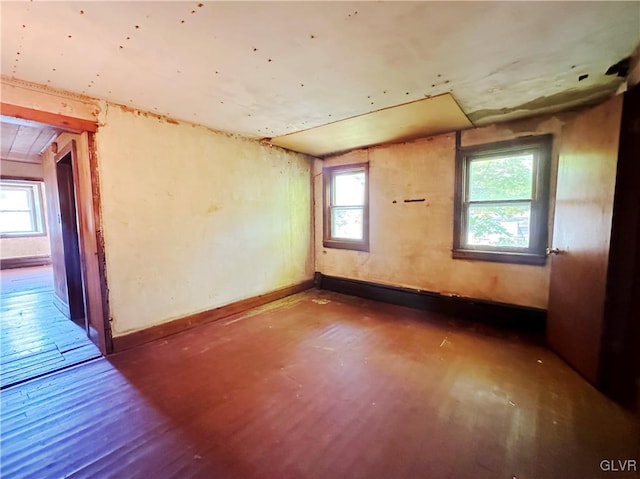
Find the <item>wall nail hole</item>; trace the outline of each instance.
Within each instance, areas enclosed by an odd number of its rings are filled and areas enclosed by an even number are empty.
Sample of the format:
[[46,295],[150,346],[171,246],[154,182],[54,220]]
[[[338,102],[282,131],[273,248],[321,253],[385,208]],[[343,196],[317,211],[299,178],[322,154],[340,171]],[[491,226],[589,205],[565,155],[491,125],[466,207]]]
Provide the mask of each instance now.
[[126,40],[130,40],[130,37],[128,36],[127,35]]
[[121,49],[123,49],[123,46],[121,45],[118,47]]
[[185,20],[181,20],[181,24],[184,24],[185,22]]
[[409,95],[409,92],[404,93],[407,95]]
[[441,74],[437,74],[438,79],[439,78],[443,76]]
[[575,69],[576,67],[576,65],[572,65],[571,68],[571,69]]
[[140,28],[139,25],[135,25],[135,29],[139,29]]
[[315,35],[311,34],[310,37],[311,39],[315,39]]
[[191,14],[195,14],[196,12],[196,10],[192,10],[191,13]]
[[255,53],[258,49],[254,47],[253,50]]
[[447,80],[443,83],[447,84],[450,83],[450,80]]
[[581,81],[587,78],[588,78],[589,75],[587,74],[583,74],[578,77],[578,81]]
[[272,59],[268,59],[268,62],[272,62]]
[[72,38],[72,35],[68,35],[68,38]]
[[17,51],[17,55],[20,55],[22,53],[18,52]]
[[56,71],[56,68],[52,68],[52,71]]
[[23,23],[22,28],[26,28],[26,25],[24,24]]
[[437,85],[433,84],[432,83],[431,87],[435,87]]
[[197,5],[199,9],[200,8],[201,8],[205,5],[202,3],[200,3]]

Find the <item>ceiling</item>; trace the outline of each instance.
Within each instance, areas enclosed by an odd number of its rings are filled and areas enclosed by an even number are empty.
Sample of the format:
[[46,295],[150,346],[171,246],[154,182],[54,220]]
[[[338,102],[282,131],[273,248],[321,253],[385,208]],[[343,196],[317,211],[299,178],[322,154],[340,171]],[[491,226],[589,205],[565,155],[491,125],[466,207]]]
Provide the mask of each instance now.
[[562,109],[602,99],[615,91],[622,79],[604,75],[609,66],[630,55],[640,40],[640,2],[272,2],[2,2],[1,7],[1,68],[4,75],[101,98],[218,129],[257,138],[271,138],[302,131],[387,108],[449,93],[473,124],[478,125]]
[[53,142],[60,132],[60,130],[50,126],[34,122],[2,116],[0,118],[0,129],[1,135],[0,142],[2,159],[7,160],[34,163],[41,163],[41,152]]

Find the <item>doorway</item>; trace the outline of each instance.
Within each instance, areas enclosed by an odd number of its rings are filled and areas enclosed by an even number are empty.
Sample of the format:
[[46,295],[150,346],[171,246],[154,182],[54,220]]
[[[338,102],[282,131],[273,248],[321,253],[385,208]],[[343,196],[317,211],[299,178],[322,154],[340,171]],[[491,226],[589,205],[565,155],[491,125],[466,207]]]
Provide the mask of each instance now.
[[[79,196],[87,181],[79,176],[78,139],[81,147],[88,151],[87,134],[79,135],[63,131],[58,127],[24,119],[2,116],[2,181],[12,187],[15,205],[18,193],[25,192],[24,212],[12,211],[3,216],[3,229],[9,218],[23,213],[24,218],[15,224],[27,225],[32,218],[31,231],[14,230],[0,238],[3,254],[8,241],[20,245],[20,251],[11,257],[2,258],[0,276],[0,390],[43,375],[100,357],[102,353],[98,339],[105,337],[105,329],[98,331],[90,325],[87,286],[97,283],[87,272],[85,257],[86,244],[92,241],[83,236],[83,226],[86,222],[86,214],[93,209],[93,200],[87,208],[86,199]],[[56,153],[59,138],[62,138],[62,149]],[[103,320],[101,316],[93,319],[98,326]],[[35,244],[37,248],[27,249],[28,244]],[[85,236],[92,233],[84,227]],[[47,137],[46,144],[38,143]],[[89,156],[85,152],[82,161]]]
[[79,236],[77,214],[76,197],[74,184],[73,165],[75,161],[75,145],[72,141],[65,149],[56,156],[56,173],[58,189],[59,211],[59,218],[61,230],[67,295],[70,319],[80,326],[88,333],[88,325],[85,312],[85,302],[79,244]]

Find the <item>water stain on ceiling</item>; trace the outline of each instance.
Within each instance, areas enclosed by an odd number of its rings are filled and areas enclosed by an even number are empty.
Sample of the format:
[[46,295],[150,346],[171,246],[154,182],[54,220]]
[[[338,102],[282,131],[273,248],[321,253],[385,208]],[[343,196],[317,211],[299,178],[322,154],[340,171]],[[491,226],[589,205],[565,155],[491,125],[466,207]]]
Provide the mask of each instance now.
[[1,2],[2,75],[107,100],[253,138],[271,138],[302,131],[448,93],[475,126],[561,109],[599,100],[614,93],[623,78],[605,74],[610,67],[631,54],[640,41],[640,2],[113,2]]

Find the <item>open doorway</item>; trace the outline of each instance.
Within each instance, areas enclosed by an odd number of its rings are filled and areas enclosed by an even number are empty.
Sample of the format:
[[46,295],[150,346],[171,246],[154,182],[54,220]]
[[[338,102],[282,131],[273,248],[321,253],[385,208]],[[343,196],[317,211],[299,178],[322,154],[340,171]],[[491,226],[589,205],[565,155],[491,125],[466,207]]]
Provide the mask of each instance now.
[[[2,153],[0,195],[0,252],[1,256],[0,289],[0,389],[101,356],[101,351],[90,339],[81,251],[79,208],[76,186],[78,176],[74,168],[77,163],[75,142],[71,141],[57,154],[53,153],[57,146],[53,143],[63,132],[59,129],[42,123],[2,116]],[[44,165],[44,158],[50,160],[48,165]]]

